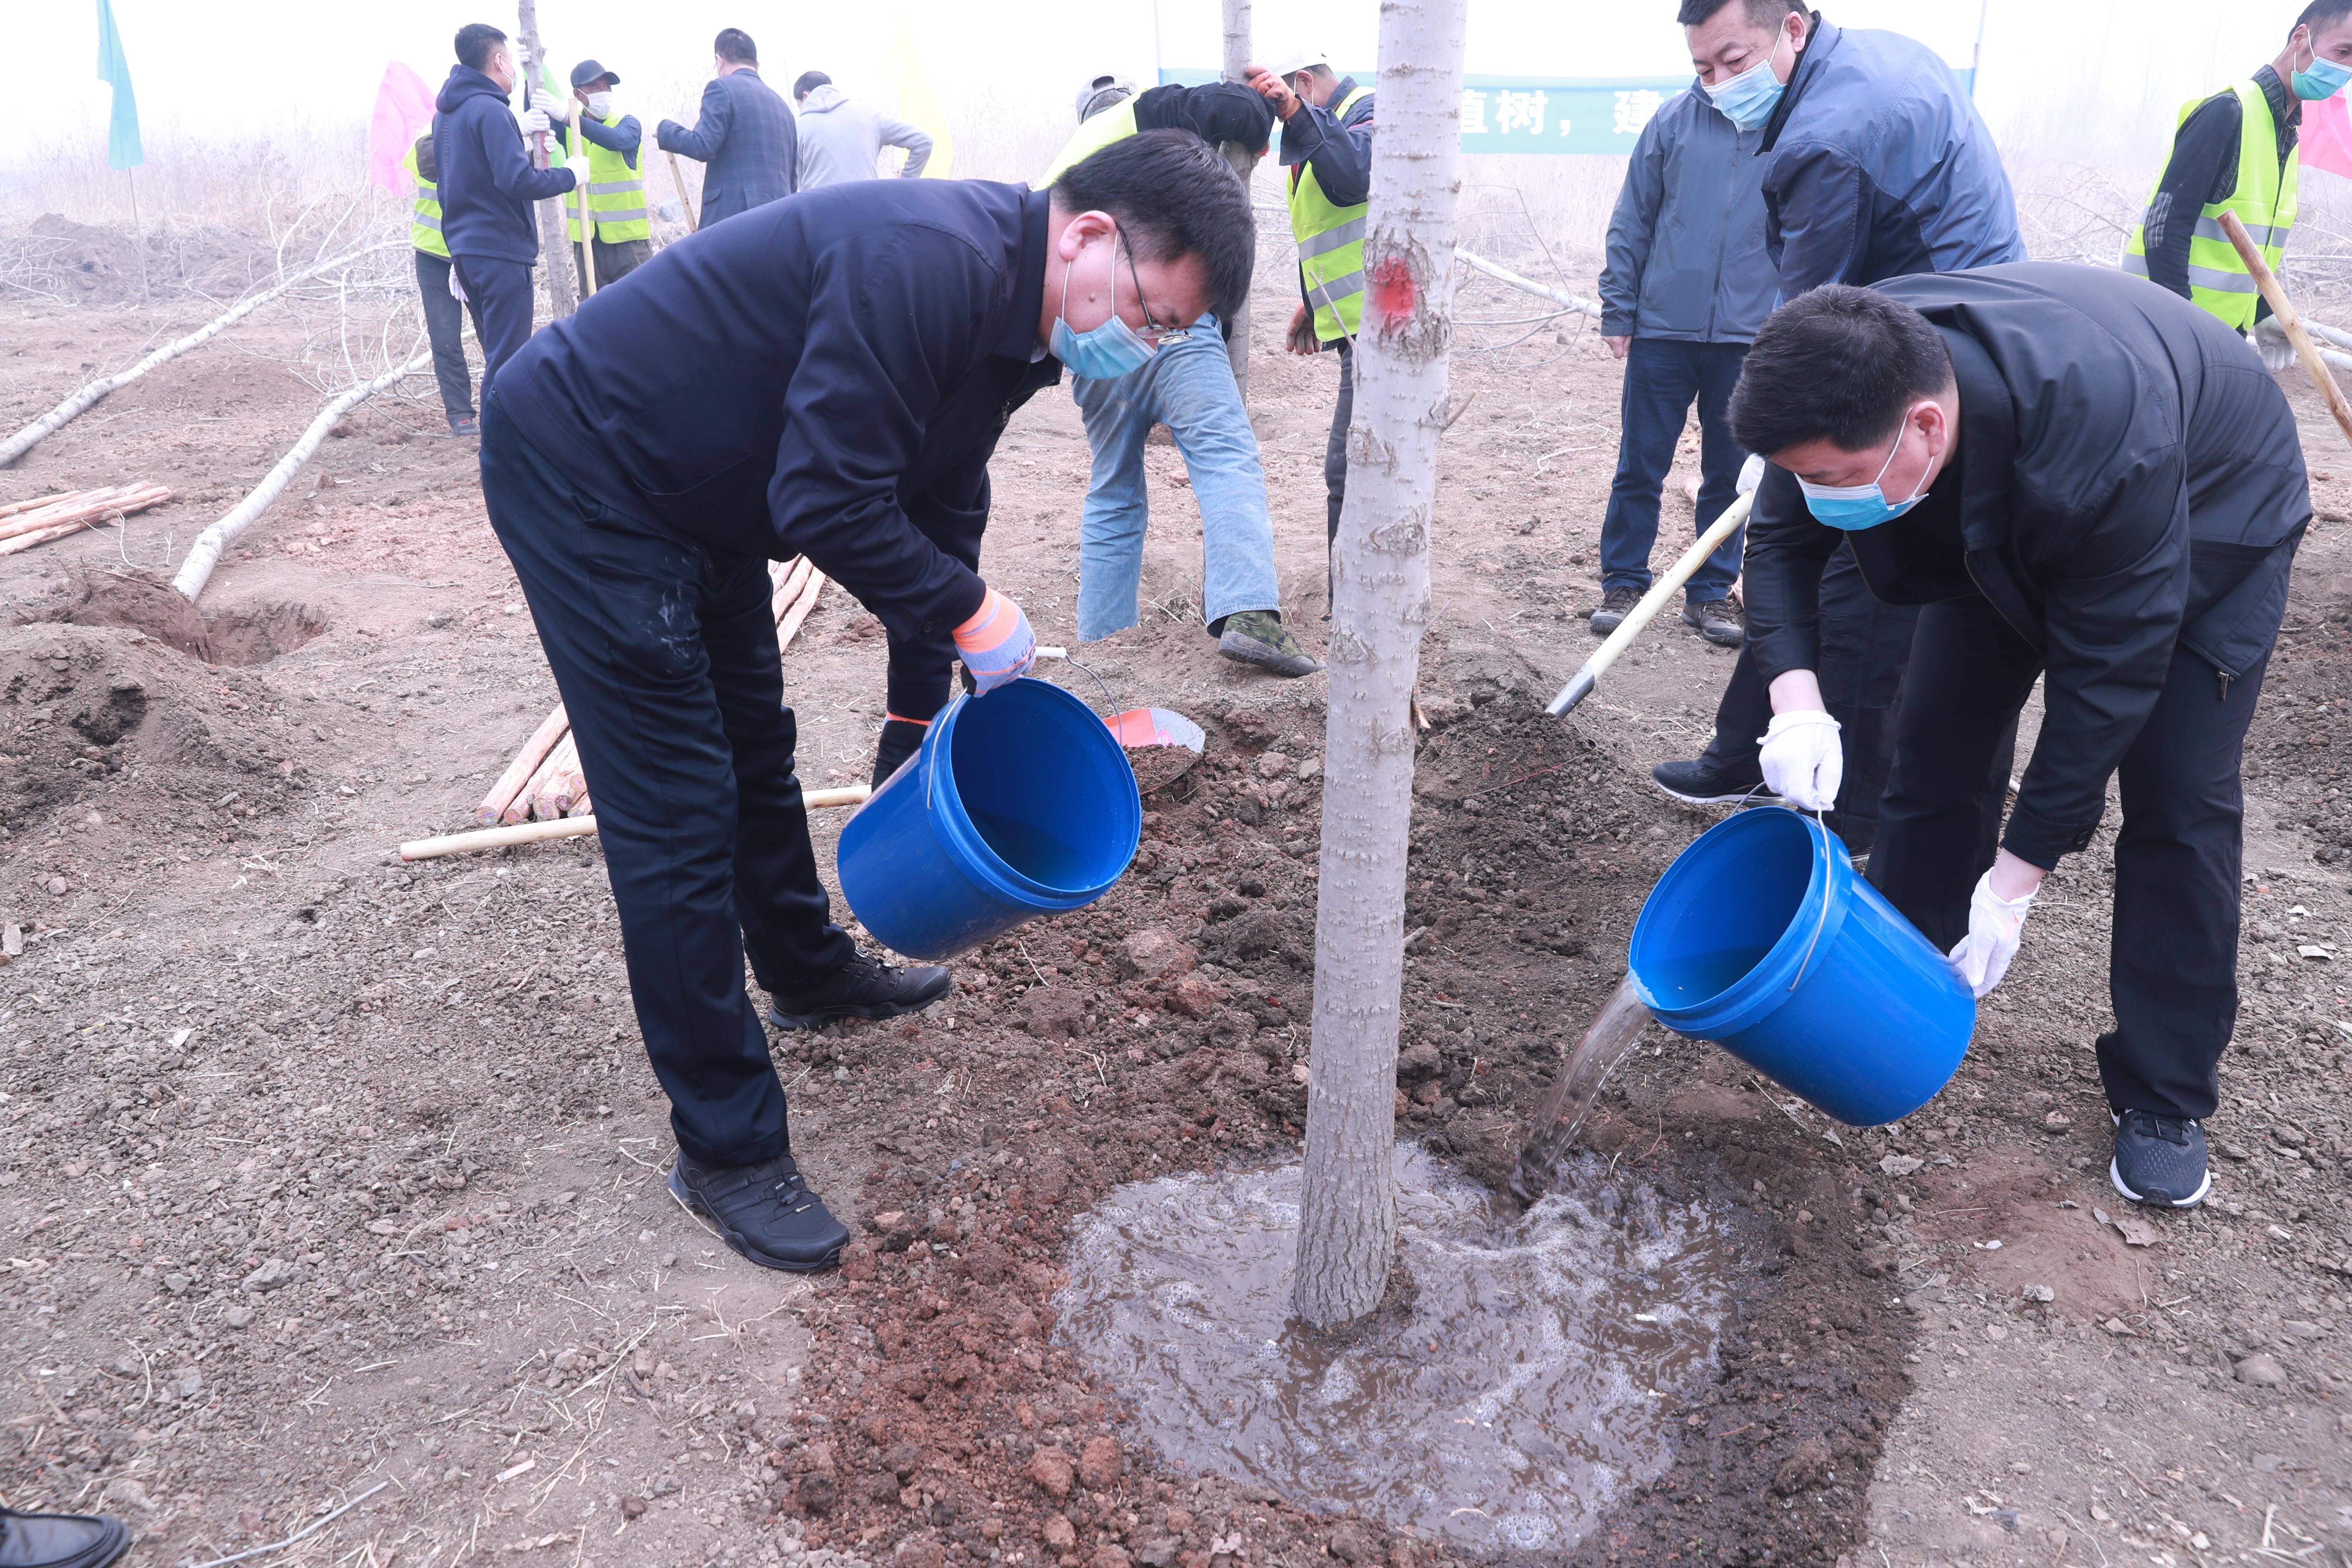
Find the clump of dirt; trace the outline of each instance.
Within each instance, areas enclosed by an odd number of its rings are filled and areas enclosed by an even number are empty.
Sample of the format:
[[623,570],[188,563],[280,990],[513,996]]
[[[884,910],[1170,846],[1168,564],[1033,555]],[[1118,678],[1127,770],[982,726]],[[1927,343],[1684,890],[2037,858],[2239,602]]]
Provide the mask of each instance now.
[[302,604],[273,604],[255,609],[202,612],[163,578],[144,574],[83,568],[68,584],[67,602],[23,618],[23,624],[53,623],[130,628],[207,664],[243,667],[266,663],[306,645],[329,628],[324,615]]
[[49,291],[73,304],[112,305],[150,293],[187,288],[208,293],[240,293],[252,279],[269,273],[276,260],[273,247],[255,237],[210,228],[138,234],[110,226],[82,224],[51,212],[36,218],[20,232],[19,253],[34,279],[49,282]]

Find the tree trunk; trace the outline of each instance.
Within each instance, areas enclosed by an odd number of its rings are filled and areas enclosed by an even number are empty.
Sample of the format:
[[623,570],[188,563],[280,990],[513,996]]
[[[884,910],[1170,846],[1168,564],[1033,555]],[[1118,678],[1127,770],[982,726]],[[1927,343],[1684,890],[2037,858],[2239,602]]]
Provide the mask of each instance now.
[[1355,398],[1346,502],[1336,546],[1310,1081],[1301,1222],[1292,1305],[1313,1326],[1334,1326],[1362,1316],[1380,1303],[1395,1255],[1394,1075],[1402,961],[1402,914],[1414,752],[1411,703],[1428,602],[1428,552],[1437,449],[1445,417],[1452,310],[1448,289],[1458,193],[1459,109],[1466,0],[1426,0],[1381,7],[1379,130],[1374,143],[1362,327],[1355,343]]
[[[536,204],[541,256],[553,318],[568,317],[576,308],[578,298],[562,197],[553,195]],[[536,0],[518,0],[520,39],[530,59],[517,65],[523,108],[540,107],[569,116],[562,104],[542,103],[543,51],[537,23]],[[533,139],[530,151],[534,167],[548,168],[551,134]]]
[[[1244,82],[1252,51],[1252,0],[1223,0],[1223,76],[1227,82]],[[1246,401],[1252,310],[1246,301],[1232,314],[1227,345],[1232,370],[1242,396]],[[1241,143],[1227,142],[1219,149],[1248,189],[1261,155]]]

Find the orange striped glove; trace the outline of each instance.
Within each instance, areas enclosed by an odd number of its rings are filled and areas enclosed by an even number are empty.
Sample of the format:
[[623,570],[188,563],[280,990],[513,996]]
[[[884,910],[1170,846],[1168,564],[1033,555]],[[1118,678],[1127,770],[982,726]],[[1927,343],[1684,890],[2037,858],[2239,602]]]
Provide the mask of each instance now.
[[982,696],[1030,672],[1036,655],[1035,638],[1024,614],[1013,601],[989,588],[977,612],[953,630],[953,638],[965,665],[973,678],[977,694]]

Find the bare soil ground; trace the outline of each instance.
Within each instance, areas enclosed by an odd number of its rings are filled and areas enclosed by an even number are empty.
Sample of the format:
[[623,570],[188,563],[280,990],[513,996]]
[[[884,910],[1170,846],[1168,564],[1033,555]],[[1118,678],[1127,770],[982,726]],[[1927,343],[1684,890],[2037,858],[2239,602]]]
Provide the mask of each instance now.
[[[777,1039],[803,1164],[862,1236],[839,1276],[802,1281],[746,1268],[666,1198],[667,1110],[638,1047],[594,840],[402,867],[395,843],[454,826],[554,699],[527,616],[479,508],[470,445],[436,437],[437,408],[387,401],[362,408],[224,565],[193,623],[151,585],[309,420],[316,401],[269,353],[297,332],[265,311],[218,344],[133,384],[0,474],[0,500],[136,478],[172,485],[172,506],[0,563],[0,916],[26,930],[0,1002],[0,1497],[122,1513],[152,1563],[199,1562],[272,1542],[383,1484],[289,1557],[428,1564],[493,1553],[572,1563],[1050,1563],[1064,1568],[1298,1568],[1325,1557],[1409,1568],[1446,1555],[1370,1521],[1314,1519],[1268,1495],[1165,1467],[1053,1333],[1066,1220],[1117,1181],[1295,1150],[1311,984],[1322,682],[1275,682],[1216,659],[1198,626],[1198,530],[1174,451],[1155,447],[1146,624],[1084,655],[1121,700],[1184,710],[1212,735],[1204,763],[1149,798],[1145,851],[1110,899],[970,957],[953,997],[919,1019]],[[2021,1568],[2352,1562],[2352,1128],[2342,761],[2350,453],[2300,391],[2320,509],[2251,752],[2244,1010],[2225,1073],[2215,1203],[2189,1217],[2128,1214],[2105,1181],[2105,1124],[2089,1047],[2103,1024],[2108,838],[2060,872],[1954,1086],[1898,1130],[1836,1130],[1706,1046],[1658,1038],[1614,1082],[1591,1139],[1629,1179],[1743,1205],[1753,1279],[1716,1383],[1671,1392],[1685,1436],[1673,1470],[1577,1548],[1591,1563],[2016,1563]],[[1464,359],[1443,481],[1415,833],[1400,1129],[1491,1180],[1507,1171],[1523,1112],[1619,970],[1631,921],[1655,873],[1710,819],[1652,794],[1643,770],[1699,743],[1731,658],[1668,620],[1567,727],[1538,709],[1587,652],[1596,535],[1615,450],[1617,368],[1588,336],[1532,370]],[[988,567],[1053,641],[1070,641],[1085,442],[1064,395],[1024,410],[1001,449]],[[1252,362],[1290,621],[1319,639],[1323,439],[1335,367],[1261,353]],[[829,596],[786,659],[812,782],[863,778],[879,721],[883,644],[868,616]],[[159,330],[145,310],[38,308],[12,318],[0,361],[0,426],[28,418]]]

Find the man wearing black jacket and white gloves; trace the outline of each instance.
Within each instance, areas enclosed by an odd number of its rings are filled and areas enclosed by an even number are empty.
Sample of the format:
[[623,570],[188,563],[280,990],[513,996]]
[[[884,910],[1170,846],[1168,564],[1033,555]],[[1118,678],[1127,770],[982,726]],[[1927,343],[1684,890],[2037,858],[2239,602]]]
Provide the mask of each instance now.
[[795,718],[783,705],[767,561],[801,553],[881,618],[895,644],[928,650],[919,672],[942,701],[958,655],[987,694],[1027,670],[1036,645],[1021,610],[978,574],[992,448],[1013,411],[1090,349],[1154,339],[1237,303],[1248,288],[1254,225],[1241,182],[1197,136],[1163,131],[1125,139],[1069,169],[1048,192],[973,180],[846,183],[758,206],[671,247],[541,333],[505,368],[483,408],[482,479],[488,516],[517,572],[574,730],[614,893],[635,1011],[680,1146],[669,1189],[756,1264],[802,1271],[832,1267],[848,1235],[796,1173],[781,1089],[742,972],[746,953],[782,1028],[912,1012],[946,993],[946,969],[898,969],[860,952],[829,917],[793,766]]
[[[1981,997],[2006,973],[2036,890],[2061,857],[2090,846],[2112,774],[2121,784],[2110,980],[2116,1026],[2096,1047],[2117,1138],[2110,1177],[2126,1197],[2177,1207],[2201,1203],[2209,1185],[2201,1120],[2218,1105],[2217,1066],[2234,1026],[2242,812],[2240,754],[2284,610],[2294,555],[2310,515],[2305,470],[2289,404],[2249,346],[2216,318],[2161,289],[2101,268],[2025,263],[1812,290],[1769,318],[1749,352],[1729,416],[1736,437],[1774,465],[1758,492],[1745,555],[1750,639],[1775,713],[1760,758],[1767,783],[1794,806],[1821,810],[1835,798],[1843,756],[1817,684],[1821,563],[1843,542],[1879,600],[1921,605],[1870,877]],[[2002,796],[1987,766],[2040,676],[2046,716],[1997,851]]]

